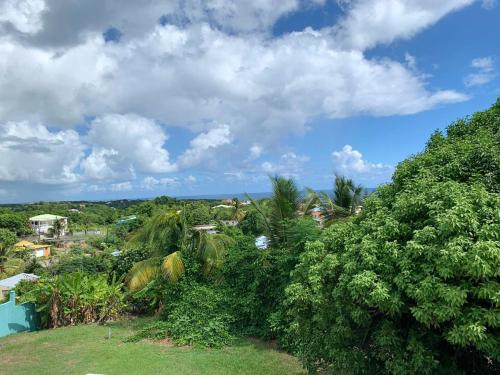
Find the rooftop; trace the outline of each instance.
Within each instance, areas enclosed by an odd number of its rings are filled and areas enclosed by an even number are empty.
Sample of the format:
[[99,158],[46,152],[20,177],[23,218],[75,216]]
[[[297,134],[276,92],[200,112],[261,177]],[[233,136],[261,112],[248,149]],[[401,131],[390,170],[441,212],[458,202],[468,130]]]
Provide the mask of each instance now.
[[35,281],[39,279],[39,276],[33,274],[21,273],[14,276],[1,280],[0,281],[0,287],[9,288],[14,288],[20,281],[24,280]]
[[56,215],[48,214],[41,214],[43,215],[39,215],[32,217],[29,218],[30,221],[42,221],[55,220],[66,219],[66,217]]

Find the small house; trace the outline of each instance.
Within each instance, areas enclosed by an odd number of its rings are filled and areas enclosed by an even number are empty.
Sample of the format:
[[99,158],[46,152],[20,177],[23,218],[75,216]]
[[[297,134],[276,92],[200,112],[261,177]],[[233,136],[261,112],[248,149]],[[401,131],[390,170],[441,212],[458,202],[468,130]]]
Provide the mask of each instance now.
[[14,245],[15,252],[16,251],[27,251],[34,257],[46,257],[50,256],[50,245],[42,244],[35,244],[31,242],[24,240],[22,240]]

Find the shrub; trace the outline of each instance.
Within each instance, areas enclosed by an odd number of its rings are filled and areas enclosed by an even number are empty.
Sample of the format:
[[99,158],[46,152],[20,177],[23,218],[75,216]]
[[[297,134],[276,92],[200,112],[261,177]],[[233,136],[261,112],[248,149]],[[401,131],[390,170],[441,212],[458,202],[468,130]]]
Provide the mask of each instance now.
[[183,281],[180,286],[181,292],[179,300],[171,301],[170,307],[165,312],[160,320],[147,326],[136,334],[128,338],[127,341],[137,341],[144,338],[160,339],[169,338],[178,345],[189,345],[205,347],[219,347],[229,344],[232,339],[230,328],[233,318],[227,311],[227,302],[224,291],[216,288],[191,282]]
[[111,268],[111,261],[110,256],[106,255],[92,256],[82,255],[77,256],[70,256],[64,257],[56,264],[52,270],[53,274],[59,275],[77,272],[83,272],[88,274],[107,273]]

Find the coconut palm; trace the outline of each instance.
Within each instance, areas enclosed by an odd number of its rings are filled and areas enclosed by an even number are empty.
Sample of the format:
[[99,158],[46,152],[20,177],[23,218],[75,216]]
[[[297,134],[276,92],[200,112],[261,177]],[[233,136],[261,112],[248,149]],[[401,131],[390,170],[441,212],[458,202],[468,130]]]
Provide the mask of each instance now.
[[179,212],[167,212],[156,215],[140,229],[136,233],[129,242],[128,246],[147,246],[152,252],[153,256],[134,265],[127,275],[127,283],[130,291],[139,291],[159,276],[165,276],[170,282],[175,283],[186,272],[182,254],[189,253],[201,262],[204,273],[208,275],[221,266],[226,249],[233,242],[230,238],[221,234],[208,234],[204,232],[192,232],[188,229],[183,211]]
[[271,242],[275,245],[281,245],[286,243],[287,236],[286,225],[286,220],[296,218],[301,210],[301,195],[295,181],[291,178],[281,177],[277,176],[270,176],[272,186],[273,194],[268,203],[267,211],[259,202],[253,200],[247,193],[247,197],[258,212],[262,215],[271,238]]
[[361,185],[355,185],[352,179],[349,179],[343,176],[336,175],[334,185],[333,195],[331,196],[324,192],[315,192],[308,188],[310,198],[309,199],[310,205],[318,205],[322,210],[325,225],[327,226],[337,219],[350,216],[355,214],[362,201],[364,189]]
[[242,208],[241,202],[240,202],[238,198],[233,198],[233,209],[232,220],[235,220],[239,222],[244,218],[246,213]]

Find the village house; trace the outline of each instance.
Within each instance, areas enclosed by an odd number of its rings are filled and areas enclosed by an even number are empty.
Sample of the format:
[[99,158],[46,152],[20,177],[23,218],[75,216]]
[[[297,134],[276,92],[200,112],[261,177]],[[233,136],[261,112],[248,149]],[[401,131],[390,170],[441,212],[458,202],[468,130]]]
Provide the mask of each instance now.
[[42,244],[35,244],[31,242],[24,240],[22,240],[14,245],[15,252],[16,251],[28,251],[31,256],[36,257],[46,257],[50,256],[50,245]]
[[42,214],[29,218],[31,228],[33,229],[35,233],[39,235],[42,234],[49,234],[51,229],[54,225],[56,221],[60,221],[62,224],[62,229],[60,235],[65,235],[68,227],[68,222],[67,217],[49,214]]

